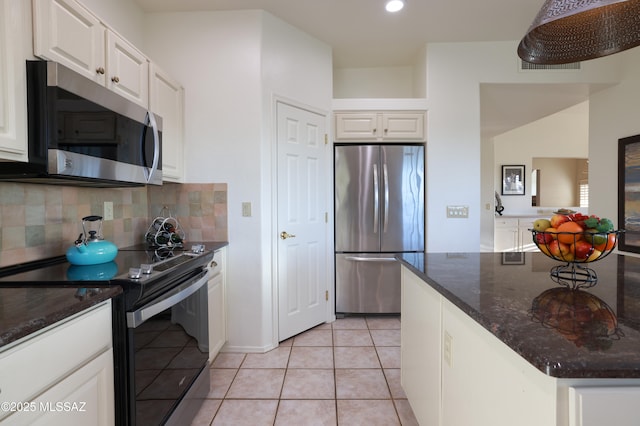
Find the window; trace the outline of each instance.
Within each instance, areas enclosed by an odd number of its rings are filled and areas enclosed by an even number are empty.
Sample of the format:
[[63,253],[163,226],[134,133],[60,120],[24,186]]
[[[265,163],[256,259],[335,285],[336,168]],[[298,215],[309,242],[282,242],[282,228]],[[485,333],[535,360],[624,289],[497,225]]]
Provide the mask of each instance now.
[[579,184],[579,206],[582,208],[588,208],[589,204],[588,181],[580,181]]

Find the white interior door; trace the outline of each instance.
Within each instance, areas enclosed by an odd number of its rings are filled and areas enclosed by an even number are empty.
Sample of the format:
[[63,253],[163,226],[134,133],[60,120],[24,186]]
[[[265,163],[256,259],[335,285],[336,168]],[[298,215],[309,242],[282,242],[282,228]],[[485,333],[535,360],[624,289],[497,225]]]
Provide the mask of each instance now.
[[326,199],[329,149],[325,142],[326,116],[277,102],[277,234],[273,237],[278,239],[278,260],[279,342],[325,321],[328,301],[327,284],[327,244]]

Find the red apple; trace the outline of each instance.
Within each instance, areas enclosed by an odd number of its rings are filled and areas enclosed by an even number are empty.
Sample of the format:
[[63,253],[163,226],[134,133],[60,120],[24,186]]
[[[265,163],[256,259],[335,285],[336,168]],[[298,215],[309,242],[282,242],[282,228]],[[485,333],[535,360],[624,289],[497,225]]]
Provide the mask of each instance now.
[[562,243],[557,240],[554,240],[548,245],[549,251],[554,258],[567,261],[573,261],[574,257],[570,250],[570,246],[566,244]]
[[559,225],[566,222],[570,221],[570,220],[569,216],[561,214],[554,214],[550,219],[551,227],[554,228],[558,228]]
[[571,245],[571,250],[574,255],[576,260],[582,261],[586,261],[592,253],[594,249],[593,245],[583,240],[579,240]]
[[545,232],[540,232],[536,233],[535,238],[537,244],[542,245],[547,244],[553,241],[553,237],[551,233]]

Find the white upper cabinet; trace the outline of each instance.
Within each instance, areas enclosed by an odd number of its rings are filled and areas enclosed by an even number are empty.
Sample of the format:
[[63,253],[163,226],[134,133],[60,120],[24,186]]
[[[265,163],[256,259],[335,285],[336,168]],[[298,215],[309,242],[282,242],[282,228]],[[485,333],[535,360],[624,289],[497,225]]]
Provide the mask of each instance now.
[[33,0],[34,40],[34,54],[39,57],[61,63],[90,79],[104,85],[106,80],[105,75],[106,64],[105,59],[105,39],[106,27],[93,15],[74,0]]
[[425,141],[425,113],[420,111],[415,112],[409,111],[388,112],[368,111],[356,111],[352,112],[339,112],[335,114],[335,141]]
[[183,133],[184,123],[184,88],[155,64],[151,62],[151,69],[150,108],[152,112],[162,118],[162,159],[163,181],[182,182],[184,177]]
[[0,160],[26,161],[28,156],[27,143],[27,124],[25,66],[25,59],[30,57],[30,47],[26,41],[30,41],[30,23],[29,8],[22,2],[25,0],[0,0]]
[[107,77],[106,86],[115,92],[146,108],[149,108],[149,59],[129,43],[118,35],[111,31],[107,31],[106,68],[106,73]]
[[74,0],[33,0],[34,55],[41,58],[58,62],[68,67],[148,109],[149,61],[142,53],[114,32],[106,27],[97,17]]

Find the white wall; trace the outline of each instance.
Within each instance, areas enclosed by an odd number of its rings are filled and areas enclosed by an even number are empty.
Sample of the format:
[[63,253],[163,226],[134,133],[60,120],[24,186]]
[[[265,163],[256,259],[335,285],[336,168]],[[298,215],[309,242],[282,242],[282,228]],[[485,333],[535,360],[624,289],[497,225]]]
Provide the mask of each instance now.
[[[615,57],[605,58],[584,63],[581,71],[569,73],[547,72],[518,72],[517,42],[495,43],[436,43],[427,45],[427,81],[428,121],[427,164],[427,250],[432,251],[479,251],[481,228],[492,227],[494,217],[493,208],[485,209],[486,204],[494,205],[493,194],[495,183],[493,179],[488,183],[482,177],[495,176],[480,170],[485,167],[494,168],[493,162],[480,162],[489,157],[481,148],[480,127],[480,100],[479,95],[481,83],[578,83],[582,82],[603,83],[616,82],[619,77],[619,61]],[[469,219],[446,219],[446,205],[469,205]]]
[[[228,182],[228,221],[230,245],[228,251],[229,349],[263,352],[274,345],[273,301],[274,287],[272,267],[273,252],[272,199],[272,104],[274,97],[281,96],[328,112],[331,104],[331,52],[329,48],[275,17],[260,11],[231,11],[158,14],[149,15],[146,22],[147,46],[150,56],[185,86],[185,127],[187,182]],[[241,202],[252,202],[252,217],[241,217]]]
[[413,86],[414,80],[414,68],[410,66],[403,67],[350,68],[340,68],[334,70],[334,75],[333,98],[409,98],[414,97],[414,90]]
[[590,212],[599,216],[611,218],[618,227],[618,187],[617,183],[618,173],[618,139],[629,136],[640,134],[640,108],[638,100],[640,96],[640,48],[635,48],[615,55],[624,63],[624,71],[619,85],[592,95],[590,99],[589,160],[589,184]]
[[[535,215],[538,208],[531,206],[531,183],[532,159],[536,157],[577,158],[587,158],[589,154],[589,102],[587,101],[566,109],[557,113],[494,137],[494,182],[496,191],[501,194],[501,165],[525,165],[525,196],[502,196],[504,215]],[[570,205],[544,205],[548,207],[573,207]]]
[[[277,258],[278,234],[276,212],[277,171],[275,167],[277,153],[275,149],[276,135],[275,125],[276,121],[275,100],[281,100],[326,116],[325,129],[330,132],[331,114],[332,66],[332,52],[329,46],[289,25],[272,15],[264,12],[262,22],[262,114],[263,130],[261,147],[262,155],[261,189],[262,219],[262,250],[265,260],[262,271],[265,293],[269,291],[272,298],[266,303],[263,318],[264,324],[271,324],[273,328],[267,328],[263,337],[267,343],[270,339],[274,347],[278,342],[277,315],[278,317]],[[332,270],[333,257],[332,232],[328,232],[329,239],[327,257],[327,266]],[[331,171],[329,169],[327,187],[332,187]],[[333,195],[332,191],[327,191],[327,203],[331,202]],[[333,284],[333,274],[326,274],[331,281],[328,285]],[[327,147],[327,156],[332,154]],[[332,229],[330,222],[326,229]],[[333,164],[330,158],[327,164]]]

